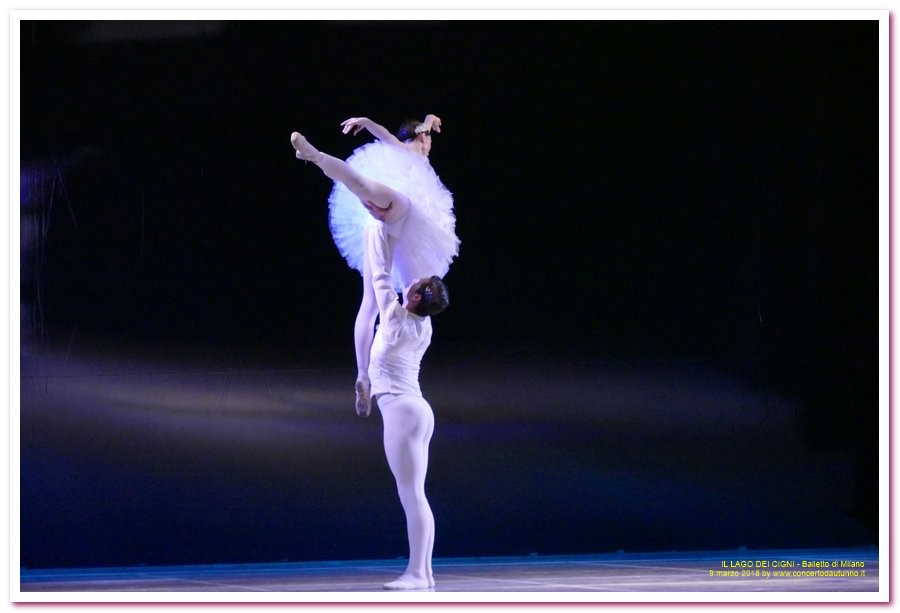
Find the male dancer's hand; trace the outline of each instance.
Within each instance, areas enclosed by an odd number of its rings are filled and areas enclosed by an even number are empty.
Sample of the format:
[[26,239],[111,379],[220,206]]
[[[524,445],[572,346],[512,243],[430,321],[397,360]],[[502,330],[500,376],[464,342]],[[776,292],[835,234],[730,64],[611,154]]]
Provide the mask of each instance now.
[[381,208],[368,201],[361,201],[365,209],[377,220],[384,222],[390,210],[391,211],[394,204],[393,201],[385,208]]

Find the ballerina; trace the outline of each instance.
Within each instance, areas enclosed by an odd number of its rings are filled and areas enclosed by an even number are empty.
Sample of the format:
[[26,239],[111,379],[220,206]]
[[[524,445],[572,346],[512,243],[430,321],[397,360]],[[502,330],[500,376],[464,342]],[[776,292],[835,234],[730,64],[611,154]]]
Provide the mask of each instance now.
[[371,385],[368,375],[369,350],[373,340],[378,308],[372,288],[372,275],[363,256],[363,228],[377,219],[383,221],[392,244],[393,260],[391,275],[394,288],[399,292],[415,278],[446,275],[453,257],[457,256],[460,240],[456,237],[452,195],[442,183],[428,161],[432,143],[431,131],[441,132],[441,119],[429,113],[423,121],[409,120],[403,123],[395,136],[382,126],[365,117],[353,117],[342,122],[342,133],[355,135],[365,129],[378,139],[359,148],[346,162],[315,149],[300,133],[292,133],[291,140],[298,158],[315,163],[335,184],[329,199],[329,224],[336,245],[350,266],[362,273],[363,293],[354,328],[354,341],[357,365],[356,394],[356,411],[362,417],[370,414]]

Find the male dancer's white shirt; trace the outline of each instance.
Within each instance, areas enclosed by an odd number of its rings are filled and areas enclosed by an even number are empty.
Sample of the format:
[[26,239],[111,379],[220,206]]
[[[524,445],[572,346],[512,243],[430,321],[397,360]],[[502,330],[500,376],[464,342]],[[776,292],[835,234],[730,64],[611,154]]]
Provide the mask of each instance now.
[[372,271],[374,291],[379,310],[380,322],[372,345],[368,372],[373,396],[384,393],[421,395],[419,380],[419,371],[422,358],[431,341],[432,329],[430,317],[422,317],[412,313],[403,307],[393,286],[390,272],[392,261],[392,240],[382,222],[368,222],[364,230],[364,257],[369,259]]

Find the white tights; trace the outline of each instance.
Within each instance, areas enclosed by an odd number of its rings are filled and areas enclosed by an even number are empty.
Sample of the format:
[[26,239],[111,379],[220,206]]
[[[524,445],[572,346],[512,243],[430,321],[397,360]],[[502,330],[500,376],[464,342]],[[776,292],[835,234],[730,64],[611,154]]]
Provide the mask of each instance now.
[[[362,201],[367,201],[379,208],[391,208],[390,214],[384,221],[388,223],[395,223],[403,219],[408,213],[410,206],[409,200],[403,195],[387,186],[367,178],[359,173],[342,160],[320,151],[318,156],[313,160],[326,176],[342,183]],[[374,335],[374,325],[379,312],[372,285],[372,271],[364,251],[363,274],[363,295],[354,328],[354,340],[358,373],[358,377],[368,378],[367,374],[370,350]]]
[[388,589],[424,589],[434,586],[431,563],[435,532],[433,515],[424,490],[428,461],[429,445],[434,429],[434,415],[428,402],[420,396],[410,395],[378,394],[377,404],[382,414],[384,426],[384,446],[388,463],[395,478],[400,499],[406,518],[409,546],[409,562],[406,570],[397,580],[384,585]]

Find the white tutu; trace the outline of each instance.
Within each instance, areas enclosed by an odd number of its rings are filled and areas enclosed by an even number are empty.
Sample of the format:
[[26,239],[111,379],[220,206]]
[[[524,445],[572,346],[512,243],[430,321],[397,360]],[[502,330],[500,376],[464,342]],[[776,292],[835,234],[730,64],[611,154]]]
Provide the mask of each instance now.
[[[411,208],[399,231],[393,254],[392,281],[399,292],[414,279],[437,275],[442,277],[447,273],[452,258],[458,255],[459,240],[456,236],[452,195],[440,180],[425,156],[377,140],[357,149],[346,162],[365,177],[384,184],[405,195],[411,202]],[[342,183],[336,182],[329,199],[329,224],[336,246],[351,267],[362,273],[363,259],[363,227],[374,220],[357,197]]]

